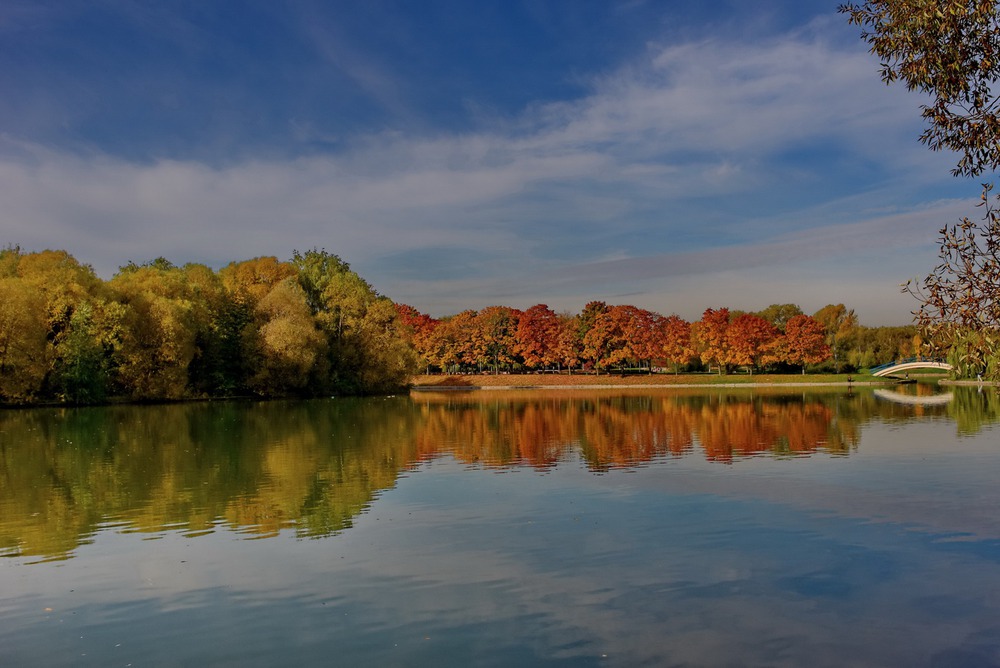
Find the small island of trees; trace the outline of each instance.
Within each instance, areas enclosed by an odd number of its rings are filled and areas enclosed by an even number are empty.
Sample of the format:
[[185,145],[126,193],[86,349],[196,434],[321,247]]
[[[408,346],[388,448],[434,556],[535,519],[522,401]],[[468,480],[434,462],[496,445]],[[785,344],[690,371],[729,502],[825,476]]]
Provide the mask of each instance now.
[[297,253],[287,263],[268,256],[231,263],[217,272],[200,263],[178,267],[161,258],[142,265],[127,263],[106,283],[64,251],[23,252],[17,247],[0,251],[0,402],[13,403],[44,401],[96,404],[115,397],[136,401],[237,396],[309,396],[336,393],[380,393],[405,385],[417,362],[414,352],[396,332],[396,308],[336,256],[320,250]]

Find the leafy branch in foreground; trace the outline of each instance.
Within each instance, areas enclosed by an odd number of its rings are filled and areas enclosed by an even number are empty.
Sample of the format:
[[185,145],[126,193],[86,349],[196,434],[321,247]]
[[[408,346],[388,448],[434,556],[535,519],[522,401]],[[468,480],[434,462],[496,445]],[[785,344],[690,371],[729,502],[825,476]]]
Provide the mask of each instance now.
[[954,171],[955,175],[975,176],[1000,166],[1000,121],[995,91],[1000,75],[1000,27],[996,2],[992,0],[870,0],[861,4],[849,3],[840,6],[839,11],[848,15],[849,22],[862,27],[861,37],[870,45],[870,51],[881,59],[881,78],[888,84],[902,80],[908,89],[930,94],[932,102],[921,107],[923,117],[929,125],[919,139],[932,150],[951,149],[963,154]]
[[983,188],[980,205],[985,212],[981,223],[965,217],[960,223],[944,227],[940,232],[940,262],[921,284],[909,280],[903,289],[918,299],[921,307],[914,314],[933,354],[948,356],[959,376],[969,377],[980,374],[990,378],[1000,377],[1000,265],[1000,210],[996,206],[997,199],[991,197],[992,185],[986,184]]
[[[848,3],[838,7],[851,23],[862,27],[861,37],[881,61],[882,79],[888,84],[901,80],[910,89],[931,95],[931,104],[922,105],[922,115],[928,125],[919,140],[933,150],[952,149],[961,156],[952,174],[973,177],[1000,168],[1000,99],[996,96],[1000,70],[1000,19],[996,0],[868,0],[860,4]],[[986,212],[981,224],[966,218],[956,225],[946,226],[940,232],[939,263],[920,285],[909,282],[902,288],[917,298],[921,306],[914,314],[932,354],[947,354],[959,378],[981,374],[1000,381],[1000,313],[997,306],[1000,295],[1000,216],[990,200],[992,185],[984,186],[980,204]]]

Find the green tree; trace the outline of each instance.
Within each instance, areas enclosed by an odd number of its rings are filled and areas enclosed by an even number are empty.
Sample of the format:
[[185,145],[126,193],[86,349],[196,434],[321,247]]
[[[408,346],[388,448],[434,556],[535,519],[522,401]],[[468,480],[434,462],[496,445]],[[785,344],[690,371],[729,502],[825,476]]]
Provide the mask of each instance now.
[[247,302],[234,299],[226,289],[221,276],[209,267],[201,264],[187,264],[183,268],[191,291],[203,305],[205,316],[201,321],[195,335],[195,355],[188,367],[189,385],[193,393],[200,396],[233,396],[247,392],[250,370],[243,346],[245,330],[253,323],[253,310]]
[[64,401],[76,404],[90,404],[104,402],[111,387],[111,358],[114,342],[114,333],[101,325],[118,320],[113,315],[121,305],[110,306],[106,301],[96,303],[86,302],[76,308],[70,320],[68,332],[61,342],[58,358],[53,376],[53,385],[58,397]]
[[783,332],[786,324],[789,319],[795,316],[804,314],[798,305],[792,304],[772,304],[761,311],[754,314],[769,322]]
[[[265,368],[268,356],[262,330],[273,314],[260,308],[260,304],[275,287],[284,281],[297,279],[296,267],[273,256],[264,256],[228,264],[219,273],[225,296],[224,308],[217,314],[215,343],[223,349],[219,351],[225,361],[215,377],[223,381],[221,386],[230,391],[250,390],[255,393],[267,395],[271,394],[263,380],[269,376]],[[194,367],[199,380],[204,381],[206,376],[211,378],[212,370],[202,368],[197,363]],[[274,388],[278,394],[285,392],[288,388]]]
[[824,327],[826,344],[830,349],[834,365],[838,372],[845,361],[845,351],[849,350],[858,325],[858,319],[853,309],[848,309],[842,304],[829,304],[816,312],[812,317]]
[[316,388],[350,392],[375,393],[389,391],[403,386],[418,367],[418,356],[397,328],[397,313],[393,302],[380,294],[338,257],[323,250],[313,249],[304,253],[295,252],[292,263],[298,272],[297,277],[320,328],[328,338],[329,366]]

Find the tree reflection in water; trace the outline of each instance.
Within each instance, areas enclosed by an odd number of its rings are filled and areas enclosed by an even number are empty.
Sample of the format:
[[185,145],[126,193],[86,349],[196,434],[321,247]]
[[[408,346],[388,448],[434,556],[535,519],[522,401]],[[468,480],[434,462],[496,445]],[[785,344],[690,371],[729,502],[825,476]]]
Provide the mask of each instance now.
[[233,402],[67,409],[10,410],[0,413],[0,554],[65,559],[102,527],[153,534],[174,529],[193,535],[213,531],[220,525],[259,538],[290,530],[303,537],[326,536],[343,530],[401,475],[428,459],[444,456],[485,468],[530,467],[542,471],[579,456],[591,472],[646,465],[662,458],[697,457],[728,464],[756,456],[846,455],[859,447],[863,425],[871,421],[905,421],[920,417],[954,418],[960,433],[971,433],[1000,415],[997,394],[956,388],[954,401],[945,406],[902,404],[878,399],[873,393],[759,391],[722,392],[683,391],[601,394],[566,391],[543,393],[421,393],[408,397],[253,403]]

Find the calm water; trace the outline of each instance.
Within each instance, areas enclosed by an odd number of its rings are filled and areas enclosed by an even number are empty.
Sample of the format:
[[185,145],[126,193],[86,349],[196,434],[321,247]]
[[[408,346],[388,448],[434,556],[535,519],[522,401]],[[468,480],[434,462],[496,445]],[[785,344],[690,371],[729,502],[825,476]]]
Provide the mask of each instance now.
[[1000,417],[996,394],[909,385],[895,392],[681,391],[626,394],[497,392],[287,403],[229,403],[0,412],[0,602],[0,666],[201,666],[205,665],[482,666],[1000,666]]

